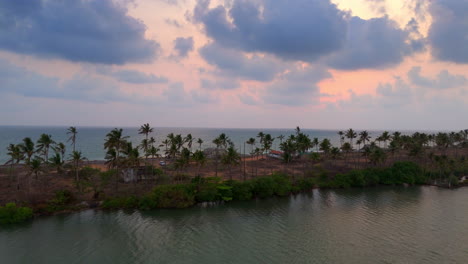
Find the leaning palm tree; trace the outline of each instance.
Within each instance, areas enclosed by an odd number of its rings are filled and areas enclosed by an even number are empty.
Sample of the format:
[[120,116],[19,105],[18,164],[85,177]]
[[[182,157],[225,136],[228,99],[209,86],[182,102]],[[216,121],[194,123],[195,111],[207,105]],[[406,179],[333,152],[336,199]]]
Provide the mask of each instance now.
[[69,135],[70,135],[69,139],[66,141],[68,142],[72,141],[71,142],[73,146],[73,153],[76,149],[75,150],[76,142],[76,136],[78,132],[77,131],[76,127],[71,126],[71,127],[68,128],[67,133]]
[[32,157],[35,153],[35,146],[33,141],[29,137],[25,137],[27,138],[24,138],[22,143],[19,146],[21,150],[21,152],[25,159],[25,162],[28,163],[31,161]]
[[52,140],[52,136],[47,134],[41,134],[41,135],[37,142],[37,152],[41,152],[43,154],[45,163],[46,162],[48,162],[49,157],[48,159],[49,150],[55,143],[56,142]]

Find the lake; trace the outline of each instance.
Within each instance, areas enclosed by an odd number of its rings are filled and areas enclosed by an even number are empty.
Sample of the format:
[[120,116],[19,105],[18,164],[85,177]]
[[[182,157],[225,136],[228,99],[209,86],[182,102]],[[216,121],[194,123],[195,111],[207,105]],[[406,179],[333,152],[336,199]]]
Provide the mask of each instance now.
[[5,263],[468,263],[468,188],[462,188],[454,190],[440,189],[433,187],[379,187],[364,189],[338,190],[319,190],[290,197],[196,207],[178,210],[159,210],[147,212],[133,211],[119,211],[107,212],[90,210],[72,214],[40,218],[25,224],[4,228],[0,232],[0,262]]

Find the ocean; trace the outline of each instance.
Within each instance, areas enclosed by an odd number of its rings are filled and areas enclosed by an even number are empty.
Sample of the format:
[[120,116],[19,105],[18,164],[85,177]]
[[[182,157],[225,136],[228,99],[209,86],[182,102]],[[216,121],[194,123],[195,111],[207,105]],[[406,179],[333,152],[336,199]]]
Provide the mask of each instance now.
[[[222,128],[172,128],[165,127],[161,128],[155,128],[151,135],[155,138],[158,145],[171,133],[186,135],[190,133],[195,140],[191,149],[195,149],[200,146],[195,142],[199,137],[205,142],[201,145],[203,149],[207,148],[214,147],[212,140],[222,133],[225,133],[234,143],[238,150],[244,153],[244,142],[253,137],[258,141],[256,137],[259,132],[268,133],[275,137],[282,135],[286,137],[295,133],[294,128],[288,129],[244,129]],[[23,138],[30,137],[35,143],[42,133],[50,134],[55,142],[63,142],[67,147],[66,159],[68,158],[72,148],[71,142],[67,142],[68,138],[67,131],[68,127],[50,127],[28,126],[0,126],[0,165],[8,161],[7,150],[8,145],[21,143]],[[106,134],[111,131],[114,127],[77,127],[76,150],[81,152],[88,160],[103,160],[105,156],[105,151],[103,147]],[[328,138],[334,146],[340,146],[340,140],[336,130],[301,129],[302,132],[309,135],[312,139],[316,137],[320,140]],[[135,145],[139,145],[144,136],[137,133],[140,127],[122,127],[124,136],[129,136],[129,140]],[[279,149],[280,140],[275,138],[272,149]],[[382,131],[369,131],[370,135],[374,138],[379,135]],[[250,152],[250,146],[246,145],[246,153]]]

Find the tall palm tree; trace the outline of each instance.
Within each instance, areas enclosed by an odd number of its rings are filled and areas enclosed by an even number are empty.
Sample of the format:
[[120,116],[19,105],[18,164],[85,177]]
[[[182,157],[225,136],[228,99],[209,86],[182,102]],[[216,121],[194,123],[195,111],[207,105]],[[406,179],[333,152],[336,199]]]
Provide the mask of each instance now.
[[148,122],[145,124],[141,125],[141,126],[138,131],[138,134],[143,135],[145,135],[145,137],[142,141],[140,145],[141,149],[142,148],[145,158],[145,162],[146,162],[149,155],[148,154],[148,149],[150,148],[149,135],[149,134],[153,132],[153,127],[152,129]]
[[79,191],[81,191],[80,181],[79,176],[79,170],[81,166],[82,162],[84,162],[86,159],[82,154],[80,151],[73,151],[70,156],[74,172],[75,172],[75,180]]
[[194,139],[191,134],[189,134],[184,138],[184,142],[187,143],[188,149],[189,147],[190,152],[192,152],[192,146]]
[[40,173],[43,172],[42,164],[42,160],[38,157],[36,156],[35,158],[30,161],[27,165],[28,165],[29,175],[30,176],[34,174],[35,175],[35,179],[37,180]]
[[51,167],[56,169],[57,173],[59,174],[63,171],[63,167],[64,163],[63,158],[60,154],[61,153],[55,152],[55,156],[54,154],[49,160],[49,164]]
[[365,147],[366,145],[366,144],[370,142],[371,137],[368,132],[369,131],[365,130],[359,133],[359,138],[361,142]]
[[[255,153],[254,151],[254,147],[256,142],[255,138],[248,138],[250,139],[246,141],[247,144],[251,146],[250,156],[253,157]],[[254,173],[254,166],[252,166],[252,177]],[[255,164],[252,159],[251,163],[255,165]],[[281,142],[280,146],[282,144]]]
[[25,157],[25,160],[27,164],[31,162],[32,157],[35,153],[35,145],[31,138],[27,137],[25,138],[24,138],[22,143],[19,146],[21,150],[22,155]]
[[49,150],[55,143],[56,142],[52,140],[52,136],[47,134],[41,134],[40,138],[37,141],[37,152],[42,152],[44,159],[45,162],[48,162],[49,158],[48,159]]
[[115,128],[110,132],[106,135],[106,139],[104,143],[104,147],[107,151],[107,154],[113,154],[114,159],[113,164],[117,169],[116,178],[116,189],[118,188],[118,184],[120,173],[119,168],[121,164],[121,160],[120,154],[123,149],[126,145],[127,140],[128,136],[124,136],[122,135],[123,131],[124,130]]
[[76,128],[77,127],[70,126],[67,131],[67,134],[70,135],[70,136],[67,142],[70,142],[71,140],[73,147],[73,153],[75,150],[76,140],[76,136],[78,132]]
[[222,144],[223,144],[221,139],[218,137],[211,142],[216,145],[216,149],[215,156],[216,154],[215,165],[215,175],[217,178],[218,173],[218,169],[219,155],[219,149]]
[[198,145],[199,143],[199,149],[201,152],[202,145],[204,141],[200,138],[198,138],[197,143]]
[[384,131],[381,136],[381,138],[384,143],[384,148],[388,147],[387,146],[387,140],[388,142],[391,138],[390,133],[388,131]]
[[60,155],[62,163],[65,160],[63,160],[65,156],[66,148],[65,144],[61,142],[60,142],[54,146],[53,149],[55,153]]
[[[10,184],[12,180],[13,169],[13,165],[15,164],[15,165],[19,163],[24,157],[24,156],[21,150],[21,146],[20,145],[10,144],[7,149],[7,155],[11,157],[10,158],[6,163],[6,165],[10,164]],[[19,189],[19,176],[17,173],[17,189]]]
[[346,131],[345,136],[351,141],[349,141],[352,148],[353,146],[353,139],[357,137],[357,133],[351,128],[350,129]]
[[339,131],[337,134],[339,135],[340,139],[340,146],[341,148],[344,142],[344,132],[343,131]]
[[280,141],[280,144],[282,144],[285,137],[284,135],[281,135],[277,137]]
[[232,172],[231,174],[232,167],[239,164],[241,159],[239,154],[233,146],[230,146],[227,150],[222,159],[223,164],[227,165],[229,169],[230,180],[232,180]]
[[203,151],[199,150],[197,150],[193,153],[192,158],[195,162],[197,165],[197,176],[200,176],[200,171],[202,166],[204,166],[207,160],[205,155]]

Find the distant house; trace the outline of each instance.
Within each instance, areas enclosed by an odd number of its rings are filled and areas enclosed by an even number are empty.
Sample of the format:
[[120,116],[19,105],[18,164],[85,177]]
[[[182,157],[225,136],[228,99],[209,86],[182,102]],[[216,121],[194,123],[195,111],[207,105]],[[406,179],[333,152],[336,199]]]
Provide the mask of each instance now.
[[269,157],[278,159],[282,159],[284,153],[281,151],[274,150],[270,150],[270,152],[266,155]]

